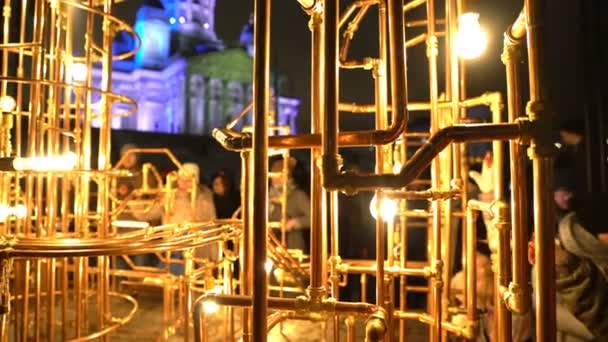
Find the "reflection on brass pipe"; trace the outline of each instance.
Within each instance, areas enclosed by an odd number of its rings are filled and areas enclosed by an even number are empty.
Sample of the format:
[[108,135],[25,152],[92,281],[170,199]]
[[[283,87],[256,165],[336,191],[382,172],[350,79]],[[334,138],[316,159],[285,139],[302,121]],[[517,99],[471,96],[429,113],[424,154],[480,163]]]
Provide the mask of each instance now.
[[[525,165],[525,151],[522,142],[510,141],[510,163],[511,183],[520,185],[511,189],[512,193],[511,197],[513,240],[512,267],[513,279],[505,293],[505,303],[512,312],[519,314],[525,314],[530,308],[529,268],[526,250],[528,232],[528,208],[527,173]],[[513,40],[517,37],[521,40],[526,32],[517,32],[517,30],[525,30],[523,11],[510,31],[505,32],[503,52],[501,57],[506,69],[508,114],[510,122],[514,122],[525,116],[523,112],[522,98],[520,90],[521,82],[520,75],[521,63],[523,59],[520,42]]]
[[[327,168],[324,178],[324,186],[331,189],[338,189],[353,192],[359,190],[368,190],[380,188],[401,188],[416,178],[437,155],[451,142],[515,139],[527,134],[528,129],[523,121],[519,123],[466,125],[454,126],[443,128],[434,135],[418,150],[401,170],[400,174],[364,175],[349,173],[335,174],[336,170]],[[336,161],[332,160],[330,165],[336,165]]]
[[552,126],[554,122],[553,113],[548,111],[545,71],[546,59],[544,42],[545,32],[544,14],[547,10],[546,2],[542,0],[524,0],[525,8],[528,54],[528,69],[530,98],[527,108],[528,117],[534,122],[538,122],[539,126],[537,133],[532,139],[529,154],[532,159],[534,200],[535,240],[536,267],[535,272],[536,320],[536,340],[541,341],[552,341],[556,339],[555,253],[555,246],[552,241],[555,235],[555,218],[553,202],[546,199],[552,198],[554,150],[551,139],[553,131]]

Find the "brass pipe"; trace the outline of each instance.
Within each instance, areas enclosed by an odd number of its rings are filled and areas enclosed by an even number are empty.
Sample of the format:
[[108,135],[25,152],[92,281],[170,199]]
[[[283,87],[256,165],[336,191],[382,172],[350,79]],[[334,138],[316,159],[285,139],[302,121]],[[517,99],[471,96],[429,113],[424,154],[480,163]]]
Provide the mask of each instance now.
[[449,199],[457,197],[462,193],[462,189],[455,188],[453,189],[444,191],[431,189],[425,190],[407,190],[385,191],[384,193],[394,199],[427,199],[432,201],[436,200],[445,199]]
[[[411,276],[428,277],[432,276],[432,271],[430,265],[423,268],[413,268],[397,267],[388,265],[390,266],[384,266],[384,271],[387,275],[394,276]],[[338,266],[338,272],[346,274],[364,274],[373,275],[377,273],[378,269],[377,265],[361,266],[345,264],[345,263]]]
[[546,80],[544,67],[546,63],[544,40],[546,34],[545,29],[544,14],[546,10],[546,2],[542,0],[525,0],[526,27],[527,35],[530,100],[527,106],[527,112],[531,122],[538,122],[538,129],[532,140],[529,154],[532,158],[534,191],[535,247],[536,260],[535,275],[536,289],[535,293],[536,311],[536,340],[541,341],[552,341],[556,339],[555,256],[555,246],[554,242],[555,230],[554,203],[546,199],[552,198],[554,150],[552,143],[553,113],[549,112],[548,107],[545,84]]
[[[310,250],[311,271],[310,274],[310,287],[317,289],[324,288],[325,284],[323,280],[326,273],[324,270],[325,258],[323,256],[325,250],[322,245],[323,234],[327,231],[327,220],[331,217],[332,213],[323,211],[325,199],[325,193],[321,185],[321,171],[317,164],[321,157],[321,152],[319,148],[312,149],[311,168],[311,199],[310,203],[311,209]],[[313,134],[321,134],[324,100],[323,96],[324,90],[322,81],[325,70],[323,46],[324,26],[321,24],[323,19],[321,13],[312,13],[310,20],[310,25],[312,33],[312,47],[311,54],[313,58],[311,65],[312,84],[314,85],[311,89],[311,130]]]
[[346,341],[349,342],[355,342],[355,320],[353,316],[349,316],[345,319],[346,333]]
[[412,0],[404,4],[403,8],[403,12],[407,12],[412,10],[418,7],[426,2],[428,0]]
[[339,59],[340,63],[348,64],[348,51],[350,46],[350,42],[351,42],[359,27],[359,24],[366,14],[369,9],[370,5],[364,5],[355,16],[348,26],[346,30],[343,35],[344,38],[341,49],[340,48]]
[[[442,262],[442,256],[443,252],[442,247],[442,213],[449,208],[449,204],[445,203],[446,207],[442,208],[444,203],[439,201],[435,201],[431,203],[433,216],[432,225],[432,233],[431,262],[433,268],[438,271],[433,277],[432,282],[433,293],[431,299],[431,308],[433,317],[435,317],[436,323],[430,330],[430,341],[438,341],[442,340],[442,331],[441,326],[443,306],[442,307],[443,288],[443,282],[444,274],[441,273],[448,269]],[[430,113],[431,133],[434,134],[439,130],[438,95],[438,79],[437,68],[438,40],[435,34],[435,5],[434,0],[426,0],[427,27],[426,54],[428,61],[430,104]],[[441,177],[442,171],[439,160],[436,158],[431,161],[431,178],[433,188],[438,189],[441,185]],[[446,230],[450,231],[449,226],[451,220],[443,220]],[[444,246],[449,246],[449,243]]]
[[[366,303],[339,302],[329,298],[323,300],[320,304],[312,301],[310,298],[304,296],[296,298],[288,298],[268,297],[268,308],[279,310],[300,312],[332,313],[337,312],[346,314],[361,315],[368,315],[374,312],[378,308],[374,305]],[[241,307],[251,307],[253,304],[252,297],[239,295],[224,295],[211,293],[207,293],[194,300],[193,307],[201,306],[206,301],[212,301],[219,305],[223,305]]]
[[[387,320],[388,319],[385,309],[380,308],[366,321],[365,330],[365,342],[383,342],[388,329]],[[389,342],[390,340],[390,334],[389,336]]]
[[341,28],[346,22],[352,14],[358,8],[360,8],[366,6],[370,6],[378,3],[380,1],[378,0],[360,0],[352,3],[346,8],[344,12],[341,16],[339,22],[338,28]]
[[492,209],[495,219],[494,227],[497,231],[497,237],[498,241],[496,253],[497,257],[496,263],[495,284],[495,304],[497,316],[497,335],[499,341],[511,341],[512,325],[511,315],[502,298],[501,289],[507,287],[510,279],[510,260],[509,256],[510,250],[510,237],[511,233],[510,216],[510,211],[508,206],[502,199],[494,202]]
[[[493,148],[494,195],[494,202],[492,205],[492,210],[494,214],[494,223],[490,230],[494,230],[496,235],[497,240],[496,249],[491,251],[496,255],[494,267],[495,271],[494,281],[495,295],[494,305],[496,310],[497,330],[497,335],[498,341],[511,341],[511,328],[512,324],[511,315],[503,301],[500,289],[507,286],[510,278],[510,263],[509,253],[510,221],[508,217],[510,214],[509,208],[504,201],[505,197],[504,188],[504,143],[501,141],[493,141]],[[503,105],[502,97],[500,93],[496,93],[494,101],[490,106],[494,123],[504,122],[502,113]]]
[[354,192],[360,190],[371,190],[379,188],[398,189],[403,187],[415,179],[438,154],[451,142],[496,140],[515,139],[528,134],[527,124],[522,121],[517,123],[495,124],[475,124],[454,126],[443,128],[427,140],[425,144],[417,151],[403,168],[399,174],[385,174],[377,175],[357,174],[350,172],[337,174],[337,160],[332,160],[330,164],[335,166],[330,171],[324,162],[324,183],[325,188]]
[[[525,314],[530,308],[529,271],[526,249],[527,244],[528,210],[527,171],[525,165],[525,153],[523,143],[516,141],[510,141],[510,162],[511,184],[519,184],[511,189],[511,197],[513,241],[512,268],[513,279],[508,288],[504,292],[505,305],[514,313]],[[520,65],[523,59],[521,48],[521,41],[525,35],[525,18],[523,10],[516,23],[505,34],[503,50],[501,57],[506,69],[508,115],[509,122],[514,122],[525,116],[523,112],[522,98],[520,90],[521,83],[520,72]]]
[[[375,101],[377,108],[375,119],[376,130],[383,129],[387,126],[387,105],[388,101],[386,72],[387,46],[386,17],[387,13],[385,3],[380,3],[378,7],[379,35],[379,58],[374,65],[372,70],[375,86]],[[385,221],[380,214],[378,214],[376,221],[376,302],[378,306],[390,311],[387,292],[387,280],[385,277],[385,262],[386,254],[392,253],[386,250]],[[376,160],[375,169],[377,173],[385,173],[386,165],[384,146],[378,144],[375,148]],[[377,213],[381,212],[381,205],[384,199],[384,195],[378,191],[376,192],[377,200],[376,205],[377,209]],[[390,330],[391,323],[389,316],[385,323]]]
[[470,321],[477,321],[477,281],[476,266],[477,242],[476,213],[471,206],[467,206],[467,226],[465,244],[466,248],[465,251],[466,255],[464,268],[466,273],[466,288],[464,292],[466,293],[466,309],[467,319]]
[[253,318],[252,323],[253,331],[253,342],[259,342],[266,341],[267,337],[266,325],[268,280],[265,268],[265,263],[267,258],[268,184],[268,120],[270,79],[269,78],[270,24],[271,0],[254,0],[254,43],[255,49],[254,56],[253,97],[254,101],[253,112],[253,121],[254,131],[252,144],[253,150],[253,165],[250,204],[256,203],[256,210],[252,210],[250,217],[253,230],[253,263],[252,267],[253,277],[253,289],[252,293],[253,307]]

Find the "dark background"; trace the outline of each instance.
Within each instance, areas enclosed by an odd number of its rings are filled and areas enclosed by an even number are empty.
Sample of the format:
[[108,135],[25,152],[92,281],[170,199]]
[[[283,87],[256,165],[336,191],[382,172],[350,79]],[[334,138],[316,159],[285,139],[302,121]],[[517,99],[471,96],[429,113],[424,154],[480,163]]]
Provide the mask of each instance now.
[[[549,98],[559,121],[574,117],[585,119],[587,123],[589,153],[588,164],[594,184],[607,191],[606,176],[606,130],[606,81],[608,64],[607,47],[608,25],[604,17],[608,18],[608,2],[600,0],[552,0],[545,1],[548,5],[546,16],[546,37],[547,57],[545,63]],[[300,98],[302,103],[298,124],[301,132],[309,131],[310,124],[310,33],[307,27],[308,16],[303,12],[296,0],[272,1],[272,21],[271,48],[273,65],[286,74],[290,79],[289,95]],[[504,0],[478,1],[476,9],[480,14],[480,20],[488,35],[489,45],[484,55],[477,59],[467,62],[467,95],[472,96],[495,90],[505,93],[505,72],[500,59],[504,31],[514,20],[523,6],[522,1]],[[253,1],[217,0],[216,5],[216,19],[215,26],[218,37],[228,45],[236,45],[243,25],[247,22],[252,11]],[[366,71],[341,71],[341,100],[345,102],[371,103],[373,99],[373,86],[370,73]],[[428,98],[428,79],[424,45],[408,50],[409,96],[411,100],[424,100]],[[377,56],[377,12],[373,8],[364,19],[352,44],[350,55],[354,57]],[[360,129],[373,127],[372,115],[354,115],[344,114],[341,119],[341,129]],[[131,1],[117,6],[117,15],[132,21],[141,1]],[[437,1],[439,18],[443,16],[443,1]],[[408,29],[405,34],[411,37],[416,33]],[[341,1],[344,8],[351,2]],[[418,11],[412,15],[425,14]]]

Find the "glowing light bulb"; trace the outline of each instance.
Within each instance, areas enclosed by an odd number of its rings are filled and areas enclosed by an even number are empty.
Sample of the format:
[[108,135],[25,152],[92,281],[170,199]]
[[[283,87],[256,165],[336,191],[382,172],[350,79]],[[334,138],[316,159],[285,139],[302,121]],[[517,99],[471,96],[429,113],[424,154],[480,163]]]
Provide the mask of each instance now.
[[8,217],[10,213],[10,208],[5,205],[0,205],[0,222],[5,222]]
[[12,112],[15,107],[16,107],[16,103],[15,99],[11,96],[7,95],[5,95],[0,98],[0,111],[5,112]]
[[186,20],[184,16],[180,16],[179,18],[179,22],[180,24],[184,24]]
[[[392,199],[384,197],[380,206],[380,213],[381,217],[384,221],[393,220],[396,215],[398,211],[398,206],[396,201]],[[373,218],[377,220],[377,197],[375,194],[370,203],[370,212]]]
[[267,259],[265,263],[265,269],[267,274],[270,274],[274,265],[273,266],[273,261],[269,259]]
[[78,158],[76,154],[72,152],[68,152],[67,154],[59,156],[36,157],[24,158],[18,157],[13,160],[13,168],[17,171],[69,171],[74,169],[78,161]]
[[144,229],[149,227],[150,225],[149,223],[144,221],[122,220],[116,220],[112,222],[112,226],[119,228],[132,229]]
[[172,25],[176,23],[176,19],[173,17],[172,16],[169,20]]
[[205,29],[209,29],[210,26],[209,23],[205,22],[203,25],[204,30]]
[[203,302],[203,310],[205,313],[206,314],[212,314],[216,313],[219,309],[219,306],[215,301],[209,300]]
[[18,219],[21,219],[25,217],[27,213],[27,209],[24,205],[20,204],[19,204],[12,208],[12,212],[14,216]]
[[87,66],[83,63],[72,63],[68,71],[72,82],[79,83],[84,83],[86,80],[88,72],[88,70]]
[[398,174],[400,173],[402,168],[402,164],[398,161],[396,161],[393,166],[393,172],[394,174]]
[[486,34],[479,23],[479,13],[468,12],[461,15],[458,20],[459,22],[459,28],[455,37],[454,46],[459,56],[465,59],[470,59],[478,57],[484,52],[487,44],[487,38]]

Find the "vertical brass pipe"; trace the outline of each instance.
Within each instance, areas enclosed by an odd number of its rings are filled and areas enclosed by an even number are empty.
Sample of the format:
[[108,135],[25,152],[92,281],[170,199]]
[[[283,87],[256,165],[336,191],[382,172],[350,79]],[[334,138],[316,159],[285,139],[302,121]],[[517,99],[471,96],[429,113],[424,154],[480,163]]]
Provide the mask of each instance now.
[[[386,72],[386,68],[385,64],[387,52],[386,29],[386,23],[384,18],[386,14],[386,8],[383,2],[380,2],[378,7],[379,21],[379,59],[372,70],[375,86],[375,96],[376,114],[375,119],[376,129],[384,129],[387,125],[387,85],[385,76]],[[385,219],[389,220],[393,218],[383,218],[381,214],[381,209],[384,196],[382,192],[376,191],[377,200],[376,205],[377,209],[376,228],[376,303],[380,306],[386,306],[388,297],[386,293],[387,280],[384,273],[386,248],[385,243],[387,238],[385,232]],[[376,145],[376,173],[384,173],[385,169],[385,154],[383,145]]]
[[552,114],[547,111],[544,66],[546,61],[544,41],[545,35],[544,11],[546,10],[546,2],[542,0],[525,0],[528,54],[530,101],[527,107],[527,111],[532,121],[541,125],[546,129],[539,129],[539,136],[532,140],[531,153],[533,164],[534,202],[535,207],[534,214],[536,231],[535,236],[536,260],[535,274],[536,318],[536,340],[541,341],[554,341],[556,337],[555,284],[555,252],[554,237],[556,225],[553,208],[551,190],[553,183],[553,150],[550,139],[552,118]]
[[[511,204],[513,239],[512,265],[513,269],[513,280],[509,288],[512,296],[519,295],[520,297],[510,299],[514,305],[506,304],[511,306],[511,310],[521,314],[527,312],[529,305],[528,276],[529,268],[526,256],[528,217],[528,197],[524,147],[520,141],[510,140],[510,147],[511,199]],[[519,118],[524,116],[520,88],[521,84],[520,73],[520,64],[522,60],[520,44],[509,44],[509,38],[506,34],[504,51],[501,57],[506,69],[508,116],[509,122],[514,122]]]
[[[439,201],[432,201],[432,207],[433,223],[432,236],[433,246],[431,247],[432,263],[437,266],[433,281],[432,308],[432,316],[435,317],[435,323],[430,332],[430,341],[441,341],[442,301],[442,269],[441,265],[442,255],[442,243],[441,239],[442,235],[441,223],[442,219],[442,208]],[[437,38],[435,34],[435,13],[434,0],[427,0],[427,54],[429,70],[431,132],[433,134],[439,130],[438,99],[437,68]],[[432,187],[438,190],[441,186],[441,166],[438,159],[434,158],[431,166],[432,180]],[[450,222],[445,222],[446,226]]]
[[[310,258],[311,266],[310,285],[311,289],[320,289],[324,287],[323,278],[323,265],[326,260],[323,260],[322,237],[323,231],[326,227],[327,219],[331,219],[331,213],[327,212],[323,213],[324,192],[321,182],[321,171],[317,163],[321,156],[321,152],[319,148],[312,149],[311,168],[311,213],[310,248]],[[311,130],[313,134],[321,132],[322,119],[323,113],[323,101],[324,85],[322,81],[324,72],[324,57],[322,39],[324,33],[322,22],[322,14],[316,11],[312,13],[310,20],[310,25],[312,32],[312,47],[311,54],[312,58],[311,67],[312,78],[311,83]]]
[[[467,223],[465,252],[466,254],[465,262],[466,278],[466,288],[464,292],[466,293],[466,310],[467,317],[470,322],[473,322],[477,320],[477,304],[476,302],[477,298],[476,259],[477,250],[476,249],[477,236],[476,225],[475,223],[477,215],[475,211],[470,209],[466,209],[466,216]],[[462,206],[466,208],[466,204]]]
[[[241,153],[242,163],[242,173],[241,177],[242,181],[242,206],[243,228],[243,239],[240,262],[240,290],[242,295],[248,296],[252,295],[251,285],[252,277],[251,279],[253,251],[252,249],[253,243],[253,228],[251,223],[252,203],[250,184],[251,184],[251,152],[245,151]],[[245,306],[242,311],[243,342],[250,342],[252,337],[251,332],[251,308]]]
[[[498,341],[505,342],[511,340],[511,315],[503,301],[500,289],[508,285],[510,262],[507,249],[509,245],[506,234],[510,235],[510,226],[504,211],[508,211],[508,207],[504,203],[505,196],[504,189],[504,143],[501,141],[493,141],[493,161],[494,183],[494,199],[499,205],[496,206],[499,212],[494,221],[496,224],[491,229],[495,230],[498,244],[495,252],[497,256],[495,267],[495,301]],[[502,113],[502,98],[497,95],[491,105],[491,109],[493,118],[493,123],[498,123],[503,122]]]
[[265,269],[265,263],[267,258],[268,184],[268,123],[269,101],[269,65],[271,5],[271,0],[254,0],[254,44],[255,48],[254,56],[253,99],[254,99],[253,114],[253,178],[251,183],[252,189],[251,205],[255,198],[256,208],[251,214],[253,229],[253,249],[254,253],[253,266],[253,342],[259,342],[266,341],[267,337],[266,325],[267,312],[268,279]]

